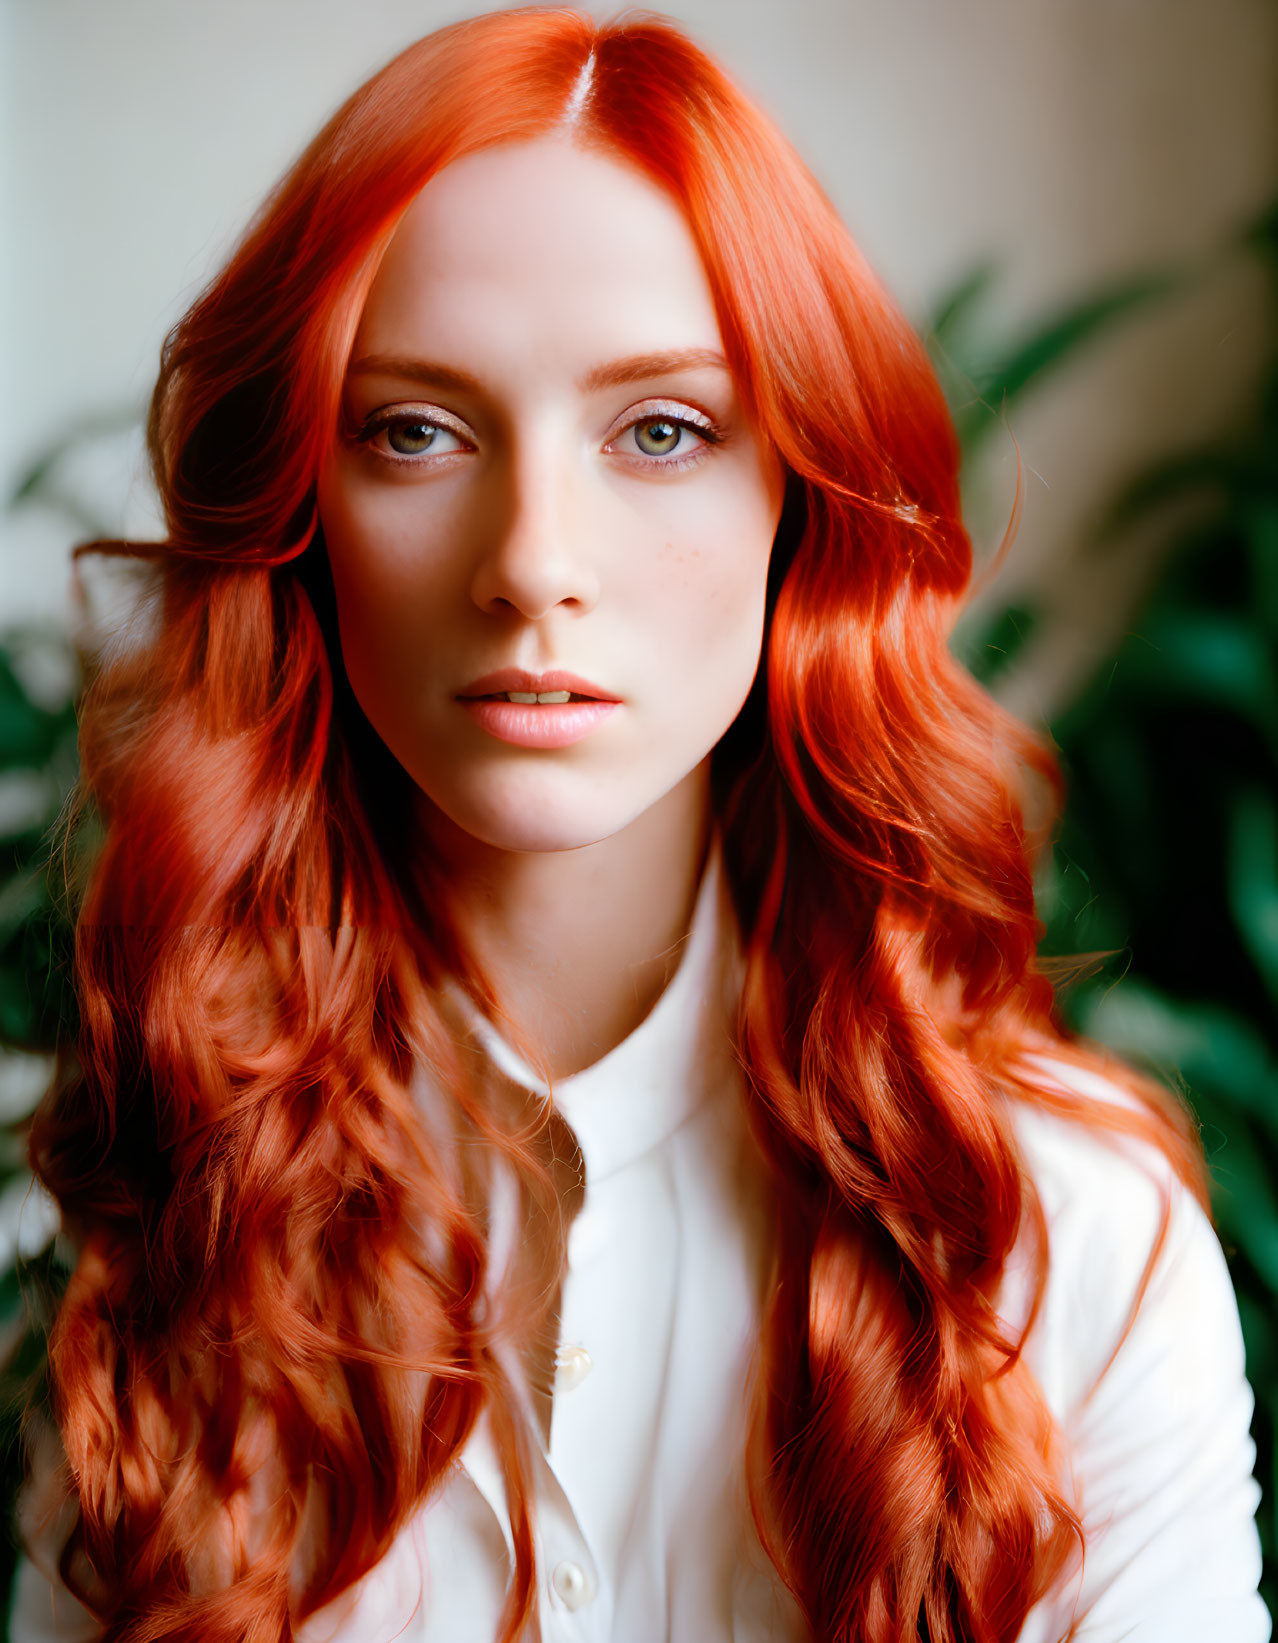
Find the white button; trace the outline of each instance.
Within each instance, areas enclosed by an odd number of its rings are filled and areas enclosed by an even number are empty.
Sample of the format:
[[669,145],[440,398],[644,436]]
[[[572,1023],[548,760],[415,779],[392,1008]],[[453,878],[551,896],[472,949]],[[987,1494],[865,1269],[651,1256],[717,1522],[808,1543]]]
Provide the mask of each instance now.
[[559,1563],[555,1568],[552,1575],[552,1584],[556,1593],[569,1610],[576,1611],[587,1599],[587,1584],[584,1570],[575,1562],[566,1560]]
[[588,1351],[580,1346],[557,1348],[557,1365],[555,1379],[556,1390],[569,1391],[580,1384],[589,1373],[593,1366],[593,1361]]

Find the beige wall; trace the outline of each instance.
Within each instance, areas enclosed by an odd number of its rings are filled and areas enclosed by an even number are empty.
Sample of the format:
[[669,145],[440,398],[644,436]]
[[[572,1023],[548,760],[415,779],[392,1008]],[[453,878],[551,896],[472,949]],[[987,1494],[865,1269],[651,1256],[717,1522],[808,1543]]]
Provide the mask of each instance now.
[[[1259,0],[674,0],[665,8],[721,56],[793,136],[879,268],[915,317],[959,272],[992,255],[1003,269],[990,323],[1007,329],[1097,280],[1201,253],[1262,203],[1278,178],[1278,7]],[[257,199],[326,113],[366,73],[413,37],[474,8],[422,0],[8,0],[0,11],[3,88],[5,391],[0,398],[0,473],[6,485],[79,414],[143,403],[165,330],[231,244]],[[1004,583],[1034,582],[1075,553],[1101,496],[1142,457],[1197,437],[1239,413],[1265,341],[1258,281],[1241,272],[1141,320],[1024,404],[1013,423],[1025,465],[1026,519]],[[30,509],[7,520],[0,555],[0,619],[64,605],[66,522]],[[122,507],[137,443],[124,436],[79,455],[70,480],[110,513]],[[1074,569],[1062,580],[1062,619],[1102,632],[1105,609],[1120,617],[1128,573],[1123,564],[1094,583]],[[1010,439],[992,452],[973,526],[988,543],[1008,505],[1015,460]],[[1022,705],[1046,706],[1080,656],[1045,660]],[[130,528],[146,528],[145,492],[133,488]]]

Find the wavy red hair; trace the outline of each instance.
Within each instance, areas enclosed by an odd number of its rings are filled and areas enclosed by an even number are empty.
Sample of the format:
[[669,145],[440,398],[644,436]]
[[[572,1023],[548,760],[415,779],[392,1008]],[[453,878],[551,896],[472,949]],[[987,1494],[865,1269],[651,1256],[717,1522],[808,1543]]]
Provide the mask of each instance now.
[[[572,112],[574,139],[639,167],[678,203],[700,248],[739,387],[790,472],[772,567],[765,666],[714,760],[714,793],[747,960],[738,1031],[750,1118],[780,1186],[775,1266],[759,1348],[748,1462],[758,1532],[819,1638],[846,1643],[1008,1643],[1077,1547],[1081,1529],[1058,1480],[1053,1423],[995,1303],[1013,1243],[1029,1237],[1045,1280],[1041,1217],[1009,1121],[1018,1100],[1144,1135],[1203,1196],[1202,1162],[1188,1116],[1126,1073],[1144,1103],[1128,1111],[1050,1093],[1026,1051],[1096,1063],[1053,1026],[1051,988],[1036,970],[1026,773],[1053,781],[1050,758],[953,661],[946,643],[970,577],[951,422],[924,352],[793,150],[709,58],[661,19],[630,18],[605,26],[560,9],[503,12],[447,27],[405,51],[343,105],[268,200],[238,251],[167,341],[149,432],[168,529],[156,636],[100,667],[83,701],[83,781],[103,831],[78,924],[79,1069],[38,1113],[32,1155],[81,1246],[50,1344],[51,1384],[78,1516],[62,1569],[117,1643],[274,1641],[372,1567],[443,1476],[486,1405],[505,1467],[517,1555],[500,1637],[536,1630],[528,1430],[511,1351],[545,1319],[546,1272],[518,1271],[485,1310],[487,1167],[510,1170],[528,1209],[558,1226],[556,1192],[528,1136],[485,1105],[441,1020],[433,987],[449,973],[495,1004],[449,919],[446,889],[395,828],[405,781],[351,701],[336,643],[314,492],[363,298],[399,216],[432,175],[467,151],[542,136]],[[412,1082],[422,1064],[449,1096],[440,1122],[424,1126]]]

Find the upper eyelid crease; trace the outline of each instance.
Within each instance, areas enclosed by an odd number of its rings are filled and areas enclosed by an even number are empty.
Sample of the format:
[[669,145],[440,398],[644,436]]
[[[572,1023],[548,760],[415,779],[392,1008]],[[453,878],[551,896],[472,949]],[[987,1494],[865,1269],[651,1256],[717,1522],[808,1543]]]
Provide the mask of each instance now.
[[467,426],[464,421],[436,406],[422,407],[398,404],[393,404],[376,409],[363,418],[355,417],[352,422],[361,430],[399,422],[418,422],[440,427],[458,433]]
[[630,407],[613,421],[612,426],[618,427],[620,431],[646,421],[666,420],[681,423],[699,430],[713,432],[718,431],[719,425],[712,415],[700,407],[679,399],[651,396]]
[[[608,437],[613,438],[646,421],[667,420],[690,428],[711,438],[722,437],[722,429],[713,416],[700,408],[681,401],[654,397],[624,411],[611,425],[615,432]],[[472,438],[471,433],[464,422],[439,407],[413,407],[393,405],[377,409],[363,418],[351,418],[350,429],[355,438],[362,438],[396,423],[418,423],[438,427],[461,438]]]

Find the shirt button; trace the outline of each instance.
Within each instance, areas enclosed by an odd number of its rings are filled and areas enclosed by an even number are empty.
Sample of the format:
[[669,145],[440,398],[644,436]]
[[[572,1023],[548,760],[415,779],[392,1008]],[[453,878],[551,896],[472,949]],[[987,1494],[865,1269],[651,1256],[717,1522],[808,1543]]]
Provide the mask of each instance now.
[[555,1382],[556,1390],[568,1391],[579,1385],[589,1373],[593,1366],[593,1361],[588,1351],[580,1346],[558,1349]]
[[577,1563],[566,1560],[560,1562],[555,1568],[552,1575],[552,1585],[557,1595],[570,1611],[575,1611],[586,1601],[587,1587],[585,1572]]

